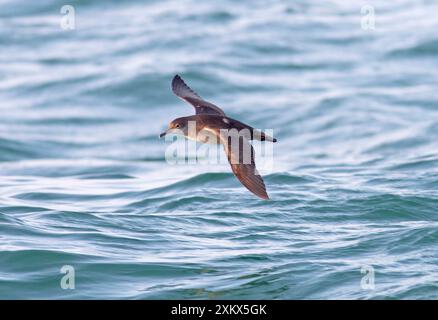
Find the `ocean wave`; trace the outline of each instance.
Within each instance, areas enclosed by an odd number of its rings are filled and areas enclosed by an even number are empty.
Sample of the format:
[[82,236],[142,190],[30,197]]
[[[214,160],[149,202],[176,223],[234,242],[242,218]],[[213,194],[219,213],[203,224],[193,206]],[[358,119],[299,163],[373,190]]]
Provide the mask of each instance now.
[[[76,30],[60,29],[62,1],[49,0],[30,3],[5,1],[0,6],[0,43],[4,45],[0,54],[0,265],[0,299],[118,299],[431,299],[436,298],[437,203],[438,195],[437,149],[436,38],[436,3],[407,0],[392,3],[372,0],[376,15],[375,29],[362,29],[361,4],[343,1],[299,1],[288,3],[256,1],[196,3],[192,1],[83,1],[76,3]],[[222,107],[228,115],[259,128],[273,128],[279,142],[274,145],[274,170],[262,174],[271,199],[267,202],[254,197],[237,180],[227,164],[171,166],[164,157],[168,144],[157,137],[173,118],[193,114],[193,108],[173,95],[169,83],[177,72],[205,99]],[[61,266],[73,265],[77,277],[75,290],[60,290]],[[361,288],[362,267],[371,266],[376,274],[374,291]]]

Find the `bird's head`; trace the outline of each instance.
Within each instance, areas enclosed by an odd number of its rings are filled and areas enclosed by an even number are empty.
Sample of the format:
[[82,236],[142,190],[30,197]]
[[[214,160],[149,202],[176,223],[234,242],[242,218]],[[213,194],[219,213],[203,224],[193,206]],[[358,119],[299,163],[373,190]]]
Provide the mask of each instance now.
[[175,135],[181,135],[186,136],[188,131],[188,123],[186,117],[181,117],[183,118],[178,118],[169,123],[168,129],[164,132],[160,134],[160,138],[164,137],[164,136],[172,134]]

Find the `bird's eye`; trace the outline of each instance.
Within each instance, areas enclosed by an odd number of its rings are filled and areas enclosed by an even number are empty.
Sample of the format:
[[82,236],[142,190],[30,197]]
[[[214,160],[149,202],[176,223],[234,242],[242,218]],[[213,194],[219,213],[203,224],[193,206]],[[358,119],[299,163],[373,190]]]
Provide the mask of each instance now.
[[175,127],[178,128],[180,127],[180,124],[176,124]]

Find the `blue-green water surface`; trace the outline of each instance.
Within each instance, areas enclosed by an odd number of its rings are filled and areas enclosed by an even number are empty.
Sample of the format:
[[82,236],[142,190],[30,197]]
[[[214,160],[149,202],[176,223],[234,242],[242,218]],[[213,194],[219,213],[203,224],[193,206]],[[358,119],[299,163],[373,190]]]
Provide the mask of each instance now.
[[[413,0],[387,1],[302,0],[294,1],[196,1],[192,0],[146,1],[70,1],[75,10],[75,30],[65,30],[60,27],[62,0],[37,1],[0,1],[0,299],[160,299],[438,299],[438,2]],[[164,158],[169,143],[157,138],[171,119],[193,113],[193,109],[171,93],[170,81],[177,72],[202,96],[224,108],[228,115],[260,128],[272,128],[279,142],[274,145],[274,168],[263,175],[272,200],[266,201],[256,198],[238,183],[227,165],[170,165]],[[75,289],[62,289],[62,267],[68,265],[75,269]],[[374,10],[375,28],[363,19]]]

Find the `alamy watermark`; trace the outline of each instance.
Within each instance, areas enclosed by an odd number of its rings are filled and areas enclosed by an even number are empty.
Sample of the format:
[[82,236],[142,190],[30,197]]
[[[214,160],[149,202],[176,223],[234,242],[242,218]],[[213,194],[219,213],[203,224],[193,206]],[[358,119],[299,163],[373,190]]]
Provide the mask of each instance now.
[[61,15],[60,26],[63,30],[75,30],[76,26],[75,8],[71,5],[65,5],[61,7],[60,11]]
[[361,12],[362,16],[361,21],[361,28],[364,30],[375,30],[375,22],[376,20],[375,9],[373,6],[369,5],[365,5],[361,7]]
[[61,267],[60,272],[60,273],[65,275],[61,277],[60,283],[60,287],[65,290],[71,290],[75,289],[75,270],[73,266],[69,265],[65,265]]
[[375,288],[375,271],[373,266],[369,265],[366,265],[362,266],[360,271],[363,276],[361,279],[360,285],[363,290],[374,290]]

